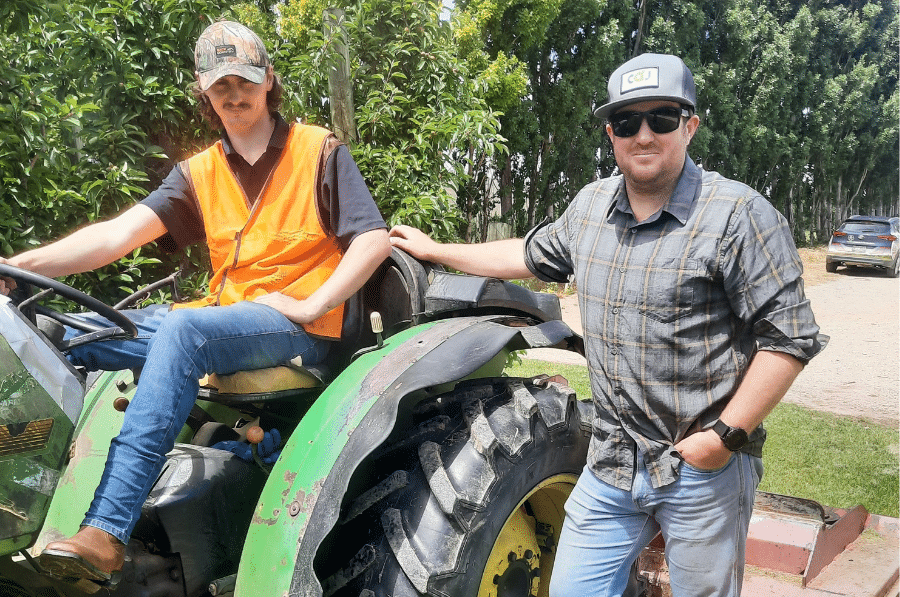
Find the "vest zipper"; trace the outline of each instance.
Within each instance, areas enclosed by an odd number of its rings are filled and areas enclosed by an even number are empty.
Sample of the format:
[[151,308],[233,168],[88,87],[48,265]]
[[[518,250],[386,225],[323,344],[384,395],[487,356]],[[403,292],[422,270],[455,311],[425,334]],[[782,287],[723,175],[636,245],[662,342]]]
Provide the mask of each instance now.
[[245,199],[245,203],[250,207],[250,213],[243,227],[236,233],[234,238],[235,246],[234,258],[231,267],[224,268],[221,284],[214,303],[215,306],[220,306],[220,300],[225,288],[228,276],[230,270],[236,269],[239,258],[242,239],[243,234],[253,220],[259,209],[262,202],[261,200],[269,187],[275,172],[278,168],[284,157],[285,151],[287,144],[281,151],[279,158],[268,174],[267,178],[252,206],[240,180],[229,166],[232,176]]

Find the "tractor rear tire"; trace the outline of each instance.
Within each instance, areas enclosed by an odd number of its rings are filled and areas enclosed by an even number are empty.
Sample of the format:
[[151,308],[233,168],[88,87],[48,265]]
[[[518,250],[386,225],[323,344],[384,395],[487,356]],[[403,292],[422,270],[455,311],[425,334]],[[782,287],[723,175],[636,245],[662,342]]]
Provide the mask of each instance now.
[[370,460],[368,489],[344,507],[330,543],[333,548],[317,565],[325,596],[332,597],[485,597],[492,595],[531,597],[547,595],[556,542],[565,516],[563,506],[585,464],[591,428],[592,406],[576,399],[573,389],[541,376],[534,379],[483,379],[460,383],[453,391],[419,404],[417,426],[395,442],[382,447]]

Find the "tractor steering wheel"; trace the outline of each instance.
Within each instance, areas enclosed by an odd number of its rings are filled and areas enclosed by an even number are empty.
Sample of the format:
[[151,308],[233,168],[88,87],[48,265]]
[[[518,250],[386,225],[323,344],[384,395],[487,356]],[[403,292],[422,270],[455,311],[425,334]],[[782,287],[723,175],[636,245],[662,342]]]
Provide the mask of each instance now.
[[[113,338],[133,339],[137,334],[137,330],[133,322],[123,314],[112,307],[70,286],[56,280],[20,268],[0,263],[0,276],[10,278],[25,286],[26,298],[14,303],[36,326],[36,314],[39,313],[55,320],[64,325],[78,329],[84,333],[74,337],[63,343],[59,348],[64,351],[83,344]],[[107,319],[115,325],[111,327],[105,327],[87,322],[67,314],[33,304],[45,296],[53,293],[70,300]],[[26,289],[33,286],[44,290],[34,296]]]

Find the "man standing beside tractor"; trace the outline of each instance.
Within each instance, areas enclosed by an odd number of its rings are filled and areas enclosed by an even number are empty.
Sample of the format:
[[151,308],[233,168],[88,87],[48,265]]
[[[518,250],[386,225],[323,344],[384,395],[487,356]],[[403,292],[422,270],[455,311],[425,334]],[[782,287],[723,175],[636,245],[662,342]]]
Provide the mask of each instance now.
[[828,337],[820,335],[802,285],[802,265],[785,219],[757,191],[696,166],[686,151],[699,125],[693,75],[678,56],[643,54],[620,66],[608,80],[609,101],[594,112],[607,120],[606,129],[621,174],[587,185],[556,222],[536,227],[524,238],[472,245],[441,245],[414,228],[400,226],[391,230],[392,244],[424,260],[438,262],[470,274],[513,279],[535,276],[546,281],[564,282],[574,275],[582,317],[595,414],[587,465],[566,505],[566,521],[559,540],[549,594],[555,597],[634,595],[632,567],[639,554],[659,531],[663,534],[674,596],[740,595],[743,577],[746,540],[755,492],[762,473],[763,418],[776,406],[806,362],[822,350]]
[[[180,248],[204,240],[209,247],[213,269],[209,296],[179,309],[158,306],[129,312],[140,333],[132,340],[97,342],[70,350],[69,359],[90,370],[142,368],[140,381],[118,437],[113,440],[104,472],[80,531],[70,539],[49,544],[39,559],[42,569],[58,576],[109,582],[122,567],[125,548],[145,500],[198,394],[198,380],[208,373],[228,374],[243,370],[271,367],[301,356],[304,364],[318,364],[341,334],[344,301],[356,292],[390,253],[387,228],[348,150],[327,129],[286,122],[278,112],[282,89],[261,39],[241,24],[221,20],[205,29],[195,46],[196,89],[203,116],[224,132],[223,138],[207,150],[175,166],[160,187],[139,204],[111,220],[88,226],[57,242],[0,262],[54,277],[86,271],[109,264],[144,244],[162,238]],[[11,284],[0,279],[0,292],[7,293]]]

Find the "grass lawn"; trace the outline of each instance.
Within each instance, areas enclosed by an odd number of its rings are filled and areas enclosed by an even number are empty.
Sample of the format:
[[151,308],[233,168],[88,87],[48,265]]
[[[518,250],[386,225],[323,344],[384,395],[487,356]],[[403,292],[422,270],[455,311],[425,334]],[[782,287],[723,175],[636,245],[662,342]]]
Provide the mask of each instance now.
[[[869,512],[894,517],[900,516],[900,458],[898,454],[898,434],[895,429],[815,411],[791,404],[780,404],[764,422],[769,435],[764,448],[765,473],[759,490],[811,499],[827,506],[847,508],[862,504]],[[531,360],[523,360],[507,370],[507,375],[525,377],[543,373],[564,376],[581,399],[591,396],[586,367]]]

